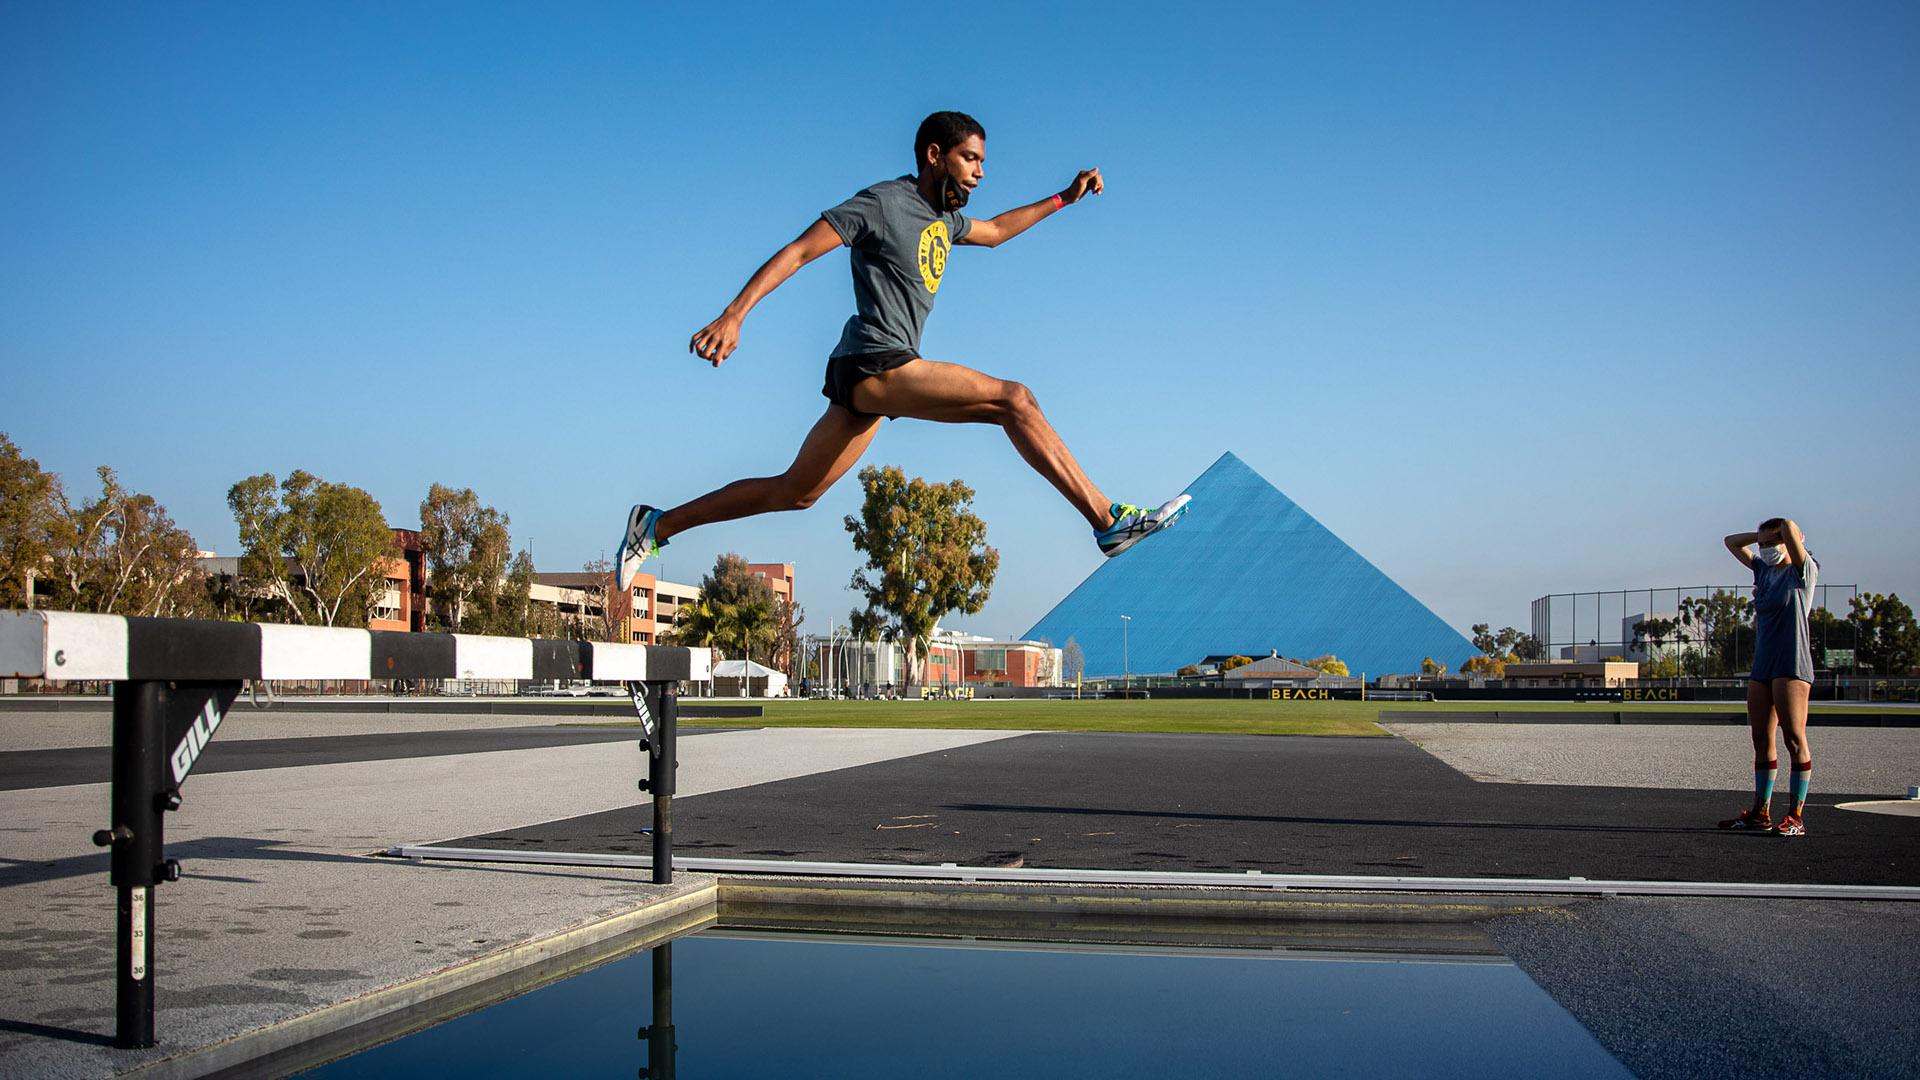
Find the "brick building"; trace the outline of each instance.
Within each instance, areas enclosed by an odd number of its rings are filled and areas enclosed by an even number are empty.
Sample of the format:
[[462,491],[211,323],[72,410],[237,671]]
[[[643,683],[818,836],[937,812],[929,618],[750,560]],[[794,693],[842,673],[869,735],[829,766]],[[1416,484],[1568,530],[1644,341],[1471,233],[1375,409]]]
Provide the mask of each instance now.
[[1019,687],[1055,686],[1060,684],[1061,650],[1044,642],[1025,640],[962,639],[958,644],[961,655],[960,682],[969,685]]

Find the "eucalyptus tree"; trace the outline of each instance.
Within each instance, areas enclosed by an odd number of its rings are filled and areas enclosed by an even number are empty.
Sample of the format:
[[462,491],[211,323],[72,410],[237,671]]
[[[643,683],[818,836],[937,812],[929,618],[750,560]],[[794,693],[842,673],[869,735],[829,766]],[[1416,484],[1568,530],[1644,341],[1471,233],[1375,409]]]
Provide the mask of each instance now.
[[149,616],[181,616],[202,614],[207,604],[205,575],[198,561],[198,547],[191,535],[177,525],[156,498],[123,487],[112,468],[98,467],[101,494],[74,504],[57,481],[51,485],[45,549],[54,572],[54,603],[65,610]]
[[510,518],[489,505],[483,505],[473,489],[454,489],[434,482],[420,505],[421,545],[427,564],[429,593],[437,603],[444,622],[455,631],[461,630],[471,608],[477,609],[476,631],[498,630],[491,625],[513,554],[509,530]]
[[971,511],[972,489],[959,480],[936,484],[917,477],[909,479],[900,468],[867,466],[858,475],[865,494],[859,515],[843,519],[855,549],[867,556],[867,564],[852,575],[851,587],[865,598],[867,612],[883,617],[891,635],[905,645],[907,683],[914,682],[917,658],[924,653],[937,622],[949,612],[976,613],[986,604],[998,563],[998,552],[986,544],[986,523]]
[[47,562],[55,522],[59,476],[42,470],[37,460],[24,456],[6,433],[0,432],[0,607],[17,605],[27,608],[34,607],[33,584]]
[[298,469],[280,484],[270,472],[242,480],[229,489],[227,500],[238,524],[242,554],[240,571],[243,585],[283,602],[291,617],[303,624],[364,626],[385,591],[386,574],[398,559],[399,549],[378,502],[368,492],[350,485],[327,482]]

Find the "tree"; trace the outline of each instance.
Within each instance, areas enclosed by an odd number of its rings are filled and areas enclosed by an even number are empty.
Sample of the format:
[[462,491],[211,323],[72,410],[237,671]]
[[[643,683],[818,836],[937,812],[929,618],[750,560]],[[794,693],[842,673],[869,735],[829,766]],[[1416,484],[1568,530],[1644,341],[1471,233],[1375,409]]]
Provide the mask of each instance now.
[[240,530],[242,585],[282,602],[291,616],[301,624],[365,626],[373,608],[385,592],[385,569],[398,555],[398,547],[378,502],[366,491],[349,485],[326,482],[298,469],[277,487],[271,472],[247,478],[230,488],[227,499]]
[[[745,559],[734,552],[717,556],[713,569],[702,577],[698,601],[680,606],[670,633],[673,644],[714,649],[716,659],[732,654],[745,654],[748,644],[740,637],[741,618],[737,608],[762,607],[773,633],[771,649],[781,649],[783,638],[789,653],[797,649],[797,627],[805,618],[796,608],[791,615],[781,609],[786,602],[775,593],[766,579],[751,572]],[[750,645],[757,648],[763,643],[757,636]]]
[[1423,658],[1421,665],[1421,672],[1423,676],[1434,677],[1444,676],[1447,671],[1447,665],[1436,662],[1431,656]]
[[41,470],[37,460],[24,457],[6,433],[0,433],[0,608],[14,605],[33,608],[33,583],[47,562],[60,496],[59,477]]
[[514,556],[508,568],[488,623],[489,632],[510,637],[540,637],[549,636],[541,624],[542,620],[530,598],[535,578],[534,566],[530,551],[523,549]]
[[790,679],[798,681],[801,656],[799,628],[805,621],[804,609],[784,598],[776,597],[772,606],[774,626],[774,638],[769,647],[769,665],[787,673]]
[[1037,656],[1032,676],[1036,685],[1045,686],[1056,685],[1056,656],[1051,639],[1043,636],[1037,640],[1044,647]]
[[1349,676],[1348,666],[1331,654],[1303,661],[1305,666],[1329,675],[1340,676]]
[[1676,618],[1643,618],[1636,624],[1632,646],[1634,651],[1656,654],[1663,651],[1668,640],[1685,640],[1680,620]]
[[1071,681],[1077,684],[1084,677],[1085,661],[1084,653],[1074,637],[1070,635],[1062,649],[1061,667],[1063,680]]
[[879,613],[865,609],[852,609],[849,614],[849,633],[856,640],[868,643],[876,643],[880,641],[885,630],[885,620]]
[[623,610],[616,602],[612,562],[603,555],[583,563],[582,570],[591,575],[590,583],[580,588],[583,599],[582,608],[592,610],[591,616],[582,612],[581,633],[589,640],[619,643],[629,641],[629,627]]
[[1506,656],[1515,651],[1515,647],[1522,639],[1530,636],[1511,626],[1505,627],[1497,632],[1491,631],[1490,624],[1473,624],[1470,639],[1475,648],[1484,656],[1497,659]]
[[1751,600],[1729,590],[1716,590],[1710,597],[1685,597],[1680,604],[1680,622],[1702,646],[1699,650],[1689,650],[1684,661],[1692,674],[1708,677],[1728,676],[1739,668],[1744,645],[1751,643]]
[[1507,664],[1518,660],[1511,654],[1503,656],[1478,655],[1471,657],[1462,664],[1461,673],[1467,675],[1475,675],[1485,678],[1499,679],[1504,677]]
[[693,602],[681,605],[675,615],[675,620],[665,639],[678,646],[708,648],[715,651],[715,659],[720,659],[724,653],[718,638],[719,626],[713,605],[703,597]]
[[1852,597],[1847,621],[1853,625],[1857,639],[1857,661],[1877,675],[1906,675],[1920,663],[1920,631],[1911,608],[1895,594],[1869,594]]
[[1672,653],[1656,653],[1640,663],[1639,675],[1640,679],[1676,679],[1684,673],[1678,657]]
[[859,515],[843,519],[856,550],[867,556],[867,565],[854,573],[850,586],[865,598],[867,611],[884,614],[890,634],[905,645],[907,683],[914,682],[915,664],[939,620],[949,612],[978,613],[987,601],[1000,556],[986,544],[986,523],[969,509],[974,492],[960,479],[937,485],[916,477],[909,480],[900,468],[868,466],[858,475],[866,495]]
[[1545,658],[1546,650],[1543,642],[1536,636],[1529,633],[1523,633],[1516,638],[1512,647],[1512,654],[1520,660],[1525,661],[1539,661]]
[[1480,652],[1478,656],[1470,658],[1462,665],[1462,673],[1491,678],[1503,678],[1506,664],[1520,660],[1515,650],[1525,642],[1534,642],[1532,636],[1510,626],[1493,633],[1488,623],[1472,625],[1470,640]]
[[[745,662],[751,664],[755,648],[770,646],[777,636],[773,606],[759,598],[731,603],[721,603],[713,606],[716,624],[716,636],[739,649]],[[750,694],[752,676],[743,673],[743,688]]]
[[[481,632],[498,629],[492,625],[502,586],[512,554],[509,529],[510,519],[491,506],[482,505],[472,488],[457,490],[433,482],[426,499],[420,503],[421,543],[427,566],[429,592],[438,607],[436,614],[451,630]],[[466,626],[470,603],[475,609],[476,625]]]
[[1252,658],[1244,655],[1234,655],[1221,662],[1218,669],[1222,674],[1248,664],[1252,662]]
[[75,507],[57,482],[51,486],[54,511],[46,544],[55,573],[56,604],[73,611],[144,616],[186,616],[206,613],[205,575],[198,562],[198,548],[191,535],[178,527],[155,498],[123,488],[112,469],[103,465],[97,470],[102,494]]
[[729,552],[718,556],[712,570],[703,576],[700,586],[701,598],[717,605],[736,604],[747,602],[766,604],[771,609],[777,597],[770,583],[763,577],[751,571],[745,558],[736,553]]
[[[1809,633],[1811,650],[1816,667],[1830,668],[1858,662],[1856,625],[1848,619],[1837,616],[1826,607],[1816,607],[1809,612]],[[1843,652],[1838,656],[1830,656],[1830,652]]]
[[1197,677],[1200,673],[1197,665],[1190,664],[1181,667],[1176,672],[1176,676],[1186,678]]

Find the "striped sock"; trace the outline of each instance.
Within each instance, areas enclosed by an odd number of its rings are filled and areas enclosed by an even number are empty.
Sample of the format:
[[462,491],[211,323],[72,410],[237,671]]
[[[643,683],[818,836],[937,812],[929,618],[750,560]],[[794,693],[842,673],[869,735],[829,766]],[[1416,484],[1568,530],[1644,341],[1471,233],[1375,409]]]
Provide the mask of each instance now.
[[1777,775],[1777,760],[1756,761],[1754,777],[1755,793],[1754,813],[1763,815],[1770,814],[1770,801],[1773,796]]
[[1813,762],[1809,759],[1805,762],[1794,762],[1791,767],[1790,786],[1791,813],[1795,816],[1802,816],[1809,787]]

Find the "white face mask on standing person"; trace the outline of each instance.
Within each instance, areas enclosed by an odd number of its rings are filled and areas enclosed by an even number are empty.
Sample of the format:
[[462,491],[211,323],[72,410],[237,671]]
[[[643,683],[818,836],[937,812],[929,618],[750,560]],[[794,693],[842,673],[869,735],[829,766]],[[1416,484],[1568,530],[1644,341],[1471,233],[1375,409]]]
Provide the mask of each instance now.
[[1776,567],[1787,561],[1788,557],[1783,544],[1773,546],[1759,546],[1757,550],[1759,559],[1767,565],[1772,567]]

